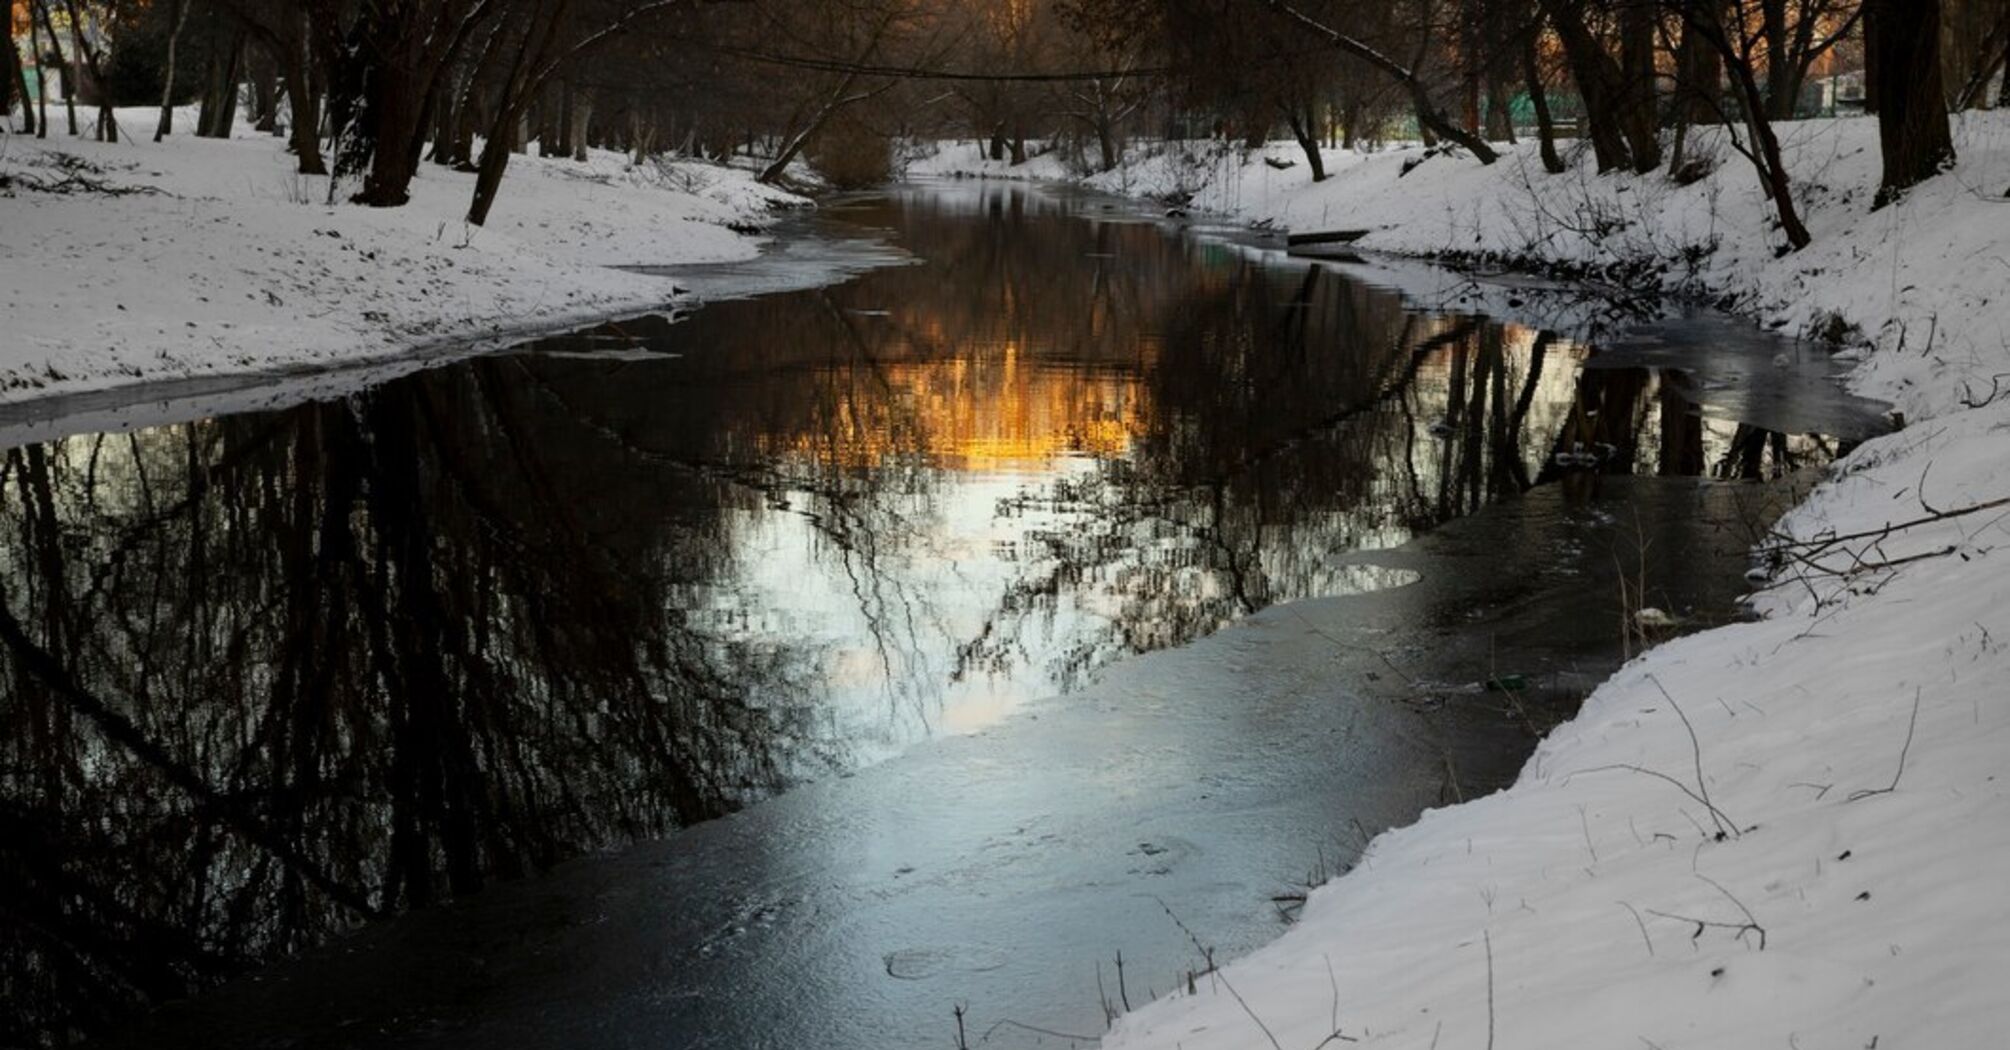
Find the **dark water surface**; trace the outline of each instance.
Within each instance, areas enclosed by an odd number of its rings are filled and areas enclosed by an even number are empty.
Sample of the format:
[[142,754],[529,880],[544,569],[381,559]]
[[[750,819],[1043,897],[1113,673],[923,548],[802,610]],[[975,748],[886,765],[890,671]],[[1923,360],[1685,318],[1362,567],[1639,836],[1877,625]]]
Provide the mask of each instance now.
[[[1620,658],[1618,571],[1648,578],[1648,601],[1700,626],[1729,617],[1749,536],[1790,494],[1777,482],[1873,426],[1869,408],[1838,397],[1807,353],[1679,320],[1608,354],[1509,322],[1426,311],[1338,270],[1146,220],[1094,199],[1019,187],[949,186],[845,202],[817,222],[874,229],[914,259],[832,286],[715,303],[685,317],[640,319],[282,409],[80,434],[45,420],[0,462],[0,1041],[61,1044],[98,1031],[133,1046],[936,1047],[954,1045],[953,1005],[968,1003],[972,1042],[1019,1046],[1101,1031],[1098,977],[1113,1004],[1166,990],[1209,946],[1225,958],[1277,934],[1292,882],[1350,859],[1367,833],[1511,779],[1535,737]],[[1531,687],[1510,695],[1479,684],[1512,671]]]

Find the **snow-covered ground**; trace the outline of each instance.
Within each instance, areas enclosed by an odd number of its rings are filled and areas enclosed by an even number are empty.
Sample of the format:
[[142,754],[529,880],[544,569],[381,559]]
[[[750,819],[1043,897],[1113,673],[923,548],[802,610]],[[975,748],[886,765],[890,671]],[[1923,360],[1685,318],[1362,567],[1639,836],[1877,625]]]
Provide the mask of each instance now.
[[[1289,169],[1218,147],[1142,156],[1089,184],[1138,195],[1191,194],[1194,207],[1295,230],[1367,229],[1362,249],[1550,266],[1708,297],[1768,326],[1838,340],[1856,389],[1897,404],[1911,426],[1863,446],[1777,528],[1796,541],[1754,571],[1760,620],[1678,640],[1632,661],[1544,743],[1512,790],[1442,810],[1378,838],[1353,871],[1313,893],[1300,922],[1274,944],[1118,1021],[1104,1045],[1129,1050],[1276,1047],[1817,1048],[2000,1046],[2010,1023],[2010,901],[2001,888],[2010,872],[2010,548],[2010,416],[2010,113],[1958,117],[1959,165],[1892,208],[1870,211],[1880,163],[1873,121],[1813,120],[1782,128],[1813,246],[1790,255],[1748,164],[1712,136],[1703,145],[1723,157],[1713,176],[1684,188],[1659,175],[1596,177],[1582,155],[1566,175],[1546,176],[1527,143],[1488,168],[1460,156],[1433,156],[1405,175],[1420,149],[1329,156],[1330,180],[1314,186],[1295,148],[1268,150]],[[993,174],[965,143],[924,162],[935,173]]]
[[[406,207],[380,210],[329,202],[326,179],[299,177],[280,139],[246,130],[227,142],[194,138],[192,113],[177,123],[185,132],[152,144],[150,111],[120,114],[137,141],[106,145],[66,136],[0,138],[0,209],[0,402],[135,383],[286,368],[346,366],[448,344],[469,345],[567,326],[612,313],[653,309],[675,297],[671,281],[609,267],[742,260],[758,254],[760,239],[745,232],[804,199],[759,185],[738,169],[682,162],[631,169],[620,154],[595,152],[587,163],[514,157],[487,227],[463,222],[474,177],[425,164]],[[66,157],[87,163],[86,179],[138,193],[48,193],[28,184],[63,179]]]

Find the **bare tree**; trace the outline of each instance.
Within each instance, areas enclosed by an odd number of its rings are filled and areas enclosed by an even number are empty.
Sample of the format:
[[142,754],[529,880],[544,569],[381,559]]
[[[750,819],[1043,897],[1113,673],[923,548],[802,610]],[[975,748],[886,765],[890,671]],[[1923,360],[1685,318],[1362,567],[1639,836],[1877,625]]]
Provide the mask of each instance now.
[[1870,102],[1878,114],[1883,167],[1875,205],[1880,207],[1899,198],[1910,187],[1940,172],[1954,160],[1940,60],[1940,0],[1864,0],[1867,69],[1872,70]]
[[172,133],[174,95],[177,72],[177,52],[192,0],[171,0],[171,23],[163,79],[161,111],[154,138],[154,142],[160,142]]

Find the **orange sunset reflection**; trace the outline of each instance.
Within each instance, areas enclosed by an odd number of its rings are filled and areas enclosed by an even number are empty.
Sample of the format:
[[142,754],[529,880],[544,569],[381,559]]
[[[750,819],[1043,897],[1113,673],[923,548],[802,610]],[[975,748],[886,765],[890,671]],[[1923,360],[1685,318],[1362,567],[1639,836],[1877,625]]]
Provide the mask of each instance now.
[[836,367],[819,372],[818,380],[831,400],[830,428],[822,433],[765,434],[763,450],[839,469],[872,469],[894,461],[918,461],[942,469],[979,472],[1025,472],[1042,470],[1059,458],[1076,455],[1112,458],[1125,457],[1152,417],[1151,396],[1139,372],[1124,367],[1086,364],[1024,353],[1015,342],[989,347],[973,347],[953,357],[885,362],[872,370],[872,382],[862,384],[857,369]]

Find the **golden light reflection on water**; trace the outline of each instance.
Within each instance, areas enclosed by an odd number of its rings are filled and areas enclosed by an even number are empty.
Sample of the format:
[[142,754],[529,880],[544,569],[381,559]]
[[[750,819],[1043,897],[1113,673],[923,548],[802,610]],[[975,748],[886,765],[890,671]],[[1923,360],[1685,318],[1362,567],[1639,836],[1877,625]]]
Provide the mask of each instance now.
[[763,451],[839,469],[873,469],[894,461],[919,460],[937,468],[959,471],[1020,473],[1042,471],[1062,456],[1085,455],[1106,459],[1124,458],[1153,416],[1144,376],[1134,371],[1023,359],[1018,345],[1008,342],[999,347],[970,349],[944,359],[889,362],[875,369],[876,388],[858,391],[854,368],[831,368],[818,377],[834,390],[842,389],[829,432],[761,435]]

